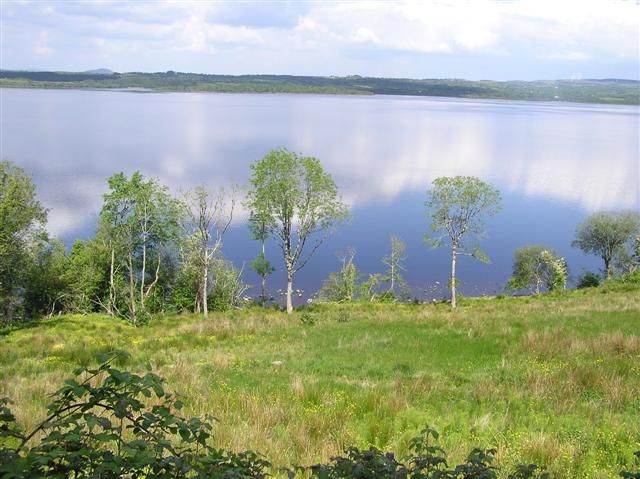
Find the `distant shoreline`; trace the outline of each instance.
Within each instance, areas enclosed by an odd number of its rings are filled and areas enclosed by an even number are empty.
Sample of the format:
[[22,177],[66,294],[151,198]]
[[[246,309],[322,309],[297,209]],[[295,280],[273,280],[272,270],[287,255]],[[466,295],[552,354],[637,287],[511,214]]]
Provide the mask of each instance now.
[[212,75],[170,72],[160,73],[84,73],[12,71],[0,70],[0,87],[16,88],[65,89],[143,92],[282,93],[337,95],[383,95],[441,97],[471,99],[533,101],[620,105],[640,105],[640,81],[619,79],[591,80],[508,81],[504,82],[448,79],[432,79],[422,80],[350,76],[346,77],[316,77],[281,75]]

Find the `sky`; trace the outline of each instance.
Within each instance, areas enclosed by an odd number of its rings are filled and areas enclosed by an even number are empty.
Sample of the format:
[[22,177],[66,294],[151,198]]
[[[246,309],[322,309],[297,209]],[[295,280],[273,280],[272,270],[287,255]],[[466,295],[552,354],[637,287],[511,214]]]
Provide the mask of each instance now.
[[105,67],[114,71],[176,71],[225,74],[360,75],[386,77],[512,80],[605,78],[640,79],[640,2],[619,0],[407,1],[231,1],[42,1],[0,0],[0,69],[64,70],[73,72]]

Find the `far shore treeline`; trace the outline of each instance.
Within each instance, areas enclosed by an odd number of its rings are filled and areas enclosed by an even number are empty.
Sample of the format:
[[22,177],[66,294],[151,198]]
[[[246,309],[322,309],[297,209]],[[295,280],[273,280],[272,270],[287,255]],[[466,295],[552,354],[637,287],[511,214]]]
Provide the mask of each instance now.
[[[102,312],[127,319],[134,325],[144,324],[159,313],[195,312],[207,317],[208,310],[223,310],[247,304],[277,306],[268,295],[267,277],[275,271],[266,256],[266,240],[279,246],[282,261],[277,267],[287,275],[286,310],[292,312],[295,274],[304,267],[326,238],[350,216],[347,206],[343,203],[336,184],[317,158],[303,156],[281,147],[254,162],[248,192],[241,196],[238,189],[209,191],[200,186],[175,198],[159,181],[136,172],[129,176],[118,172],[109,178],[94,237],[86,241],[76,240],[69,249],[60,240],[50,237],[45,230],[47,209],[36,200],[35,186],[28,173],[9,161],[0,161],[0,324],[63,313]],[[432,247],[447,247],[451,255],[450,306],[456,307],[459,257],[468,256],[481,261],[489,260],[479,247],[486,217],[499,213],[501,202],[500,192],[478,178],[466,176],[436,178],[426,193],[425,203],[427,216],[425,242]],[[636,211],[595,213],[578,226],[573,246],[603,259],[602,275],[590,271],[578,279],[577,287],[594,286],[614,276],[640,274],[640,212]],[[407,269],[403,239],[390,235],[390,252],[382,259],[387,271],[364,278],[354,263],[354,253],[346,250],[340,270],[329,275],[316,295],[316,300],[330,302],[409,302],[413,297],[401,273]],[[568,277],[567,261],[545,245],[525,245],[514,252],[513,274],[505,286],[505,292],[538,294],[566,289]],[[250,211],[249,232],[258,243],[251,267],[261,278],[260,296],[250,299],[240,270],[223,256],[224,236],[240,203]]]
[[76,89],[122,89],[181,92],[270,93],[296,93],[362,95],[398,95],[561,102],[640,105],[640,84],[637,80],[615,79],[548,80],[532,81],[475,81],[459,79],[421,79],[364,77],[357,75],[340,77],[336,76],[306,76],[261,74],[247,75],[225,75],[190,73],[170,71],[149,73],[135,72],[120,73],[101,69],[84,72],[29,71],[0,70],[0,87]]

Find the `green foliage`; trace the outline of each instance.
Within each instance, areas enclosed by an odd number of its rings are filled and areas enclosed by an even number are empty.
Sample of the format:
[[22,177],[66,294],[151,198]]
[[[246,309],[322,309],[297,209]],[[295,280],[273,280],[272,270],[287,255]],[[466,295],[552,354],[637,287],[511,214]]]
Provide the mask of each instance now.
[[[372,446],[367,450],[351,447],[345,450],[345,455],[333,457],[328,464],[318,464],[305,468],[299,467],[289,472],[289,478],[295,477],[295,472],[309,473],[310,478],[325,479],[497,479],[498,468],[494,465],[496,450],[474,448],[463,463],[449,468],[445,450],[434,442],[440,437],[434,429],[427,427],[421,431],[420,435],[410,440],[409,446],[410,456],[404,461],[398,460],[393,452],[384,452]],[[508,479],[550,479],[549,473],[544,472],[544,468],[532,464],[530,465],[517,465],[514,474],[508,476]]]
[[488,257],[481,251],[477,245],[472,246],[468,245],[468,238],[480,238],[484,232],[483,215],[493,216],[500,210],[500,193],[490,185],[475,177],[463,176],[455,177],[442,177],[434,180],[432,189],[427,192],[426,206],[431,217],[431,229],[434,234],[425,236],[425,241],[433,247],[439,247],[446,243],[450,246],[452,255],[451,292],[452,298],[452,307],[456,307],[456,257],[461,254],[471,256],[483,262],[488,262]]
[[[364,302],[310,305],[287,320],[276,309],[252,308],[211,314],[209,322],[191,314],[159,316],[142,329],[106,315],[63,315],[21,328],[17,325],[0,330],[0,391],[16,400],[12,408],[22,430],[32,431],[43,418],[42,409],[50,399],[43,392],[55,390],[61,377],[66,377],[76,363],[92,367],[101,352],[126,348],[132,355],[116,367],[141,373],[148,362],[178,390],[185,405],[182,414],[188,417],[210,412],[218,418],[213,442],[216,447],[259,450],[277,465],[324,463],[348,444],[396,452],[398,458],[406,457],[409,440],[423,424],[436,421],[451,465],[464,462],[464,454],[479,446],[498,447],[501,479],[520,462],[546,465],[553,477],[594,479],[616,476],[625,465],[630,471],[640,432],[635,409],[640,380],[637,373],[639,286],[614,280],[600,288],[539,297],[469,298],[454,313],[444,304],[391,304]],[[316,323],[313,327],[303,326],[298,318],[307,311]]]
[[[166,391],[163,379],[150,372],[140,375],[117,369],[112,365],[113,357],[95,368],[82,367],[75,370],[75,378],[69,379],[53,395],[53,400],[48,406],[47,418],[28,433],[22,433],[17,427],[7,399],[0,399],[0,474],[9,479],[50,477],[99,478],[117,478],[121,477],[262,479],[267,477],[270,463],[252,451],[237,453],[214,448],[211,444],[213,429],[210,418],[185,418],[179,414],[184,405],[178,397]],[[297,476],[324,479],[495,479],[497,468],[493,465],[495,449],[473,449],[464,462],[449,469],[444,449],[435,443],[439,436],[436,430],[427,427],[409,442],[410,457],[404,462],[399,462],[393,453],[385,453],[374,447],[364,451],[354,447],[346,449],[345,456],[334,456],[329,463],[285,469],[291,479]],[[534,465],[520,465],[510,479],[548,478],[547,474],[536,474],[540,469]]]
[[213,259],[211,263],[212,271],[212,285],[209,294],[209,301],[211,310],[216,311],[225,311],[233,307],[237,307],[241,304],[243,295],[249,287],[242,281],[242,271],[235,267],[231,262],[219,257]]
[[534,245],[532,246],[527,246],[517,249],[514,255],[513,274],[507,283],[506,289],[514,291],[525,289],[529,289],[537,294],[541,293],[541,288],[543,287],[550,291],[560,290],[565,289],[568,276],[566,261],[551,250],[543,246]]
[[69,288],[67,283],[68,277],[66,273],[68,265],[68,260],[65,254],[65,246],[61,241],[43,239],[32,243],[29,253],[29,265],[26,273],[27,277],[24,295],[25,309],[27,317],[36,317],[44,315],[53,315],[67,310],[65,306]]
[[[184,214],[183,205],[170,196],[167,188],[153,179],[146,180],[138,171],[128,178],[122,173],[115,174],[108,179],[109,192],[104,195],[104,203],[100,214],[101,222],[101,234],[108,242],[110,249],[116,252],[113,268],[117,275],[123,277],[127,288],[122,291],[114,290],[107,309],[110,311],[115,310],[135,325],[163,304],[161,288],[161,266],[166,264],[178,239],[180,231],[180,220]],[[113,297],[118,297],[125,306],[124,310],[114,307],[117,300]]]
[[[347,209],[339,197],[335,183],[329,174],[325,172],[317,158],[300,156],[283,148],[269,152],[263,159],[252,164],[251,188],[247,197],[247,204],[253,217],[258,219],[265,232],[276,240],[283,252],[284,262],[288,283],[292,284],[294,274],[304,266],[335,224],[347,217]],[[289,288],[287,296],[287,311],[292,312],[291,293]],[[306,245],[310,246],[309,252],[305,253]]]
[[586,288],[597,287],[600,285],[600,276],[592,272],[587,271],[578,278],[577,284],[577,288],[580,289]]
[[611,278],[613,271],[613,260],[623,251],[625,244],[629,243],[640,231],[640,212],[628,211],[630,212],[601,212],[593,214],[577,227],[576,234],[576,240],[572,241],[572,246],[580,248],[583,252],[601,257],[604,263],[604,272],[607,279]]
[[628,244],[623,246],[618,253],[615,259],[615,266],[618,272],[623,275],[625,274],[632,273],[640,269],[640,234],[639,234],[629,240]]
[[254,270],[258,275],[262,276],[266,276],[271,274],[276,270],[265,257],[264,253],[259,253],[257,257],[252,261],[250,265],[252,270]]
[[[102,306],[108,302],[110,255],[110,251],[104,239],[99,236],[86,242],[79,240],[74,242],[68,257],[64,277],[64,281],[67,287],[66,296],[62,299],[67,312],[80,312],[85,314],[101,310]],[[117,288],[122,290],[122,284]]]
[[0,473],[7,479],[51,477],[101,478],[140,477],[167,478],[264,478],[270,464],[251,451],[238,454],[213,448],[210,444],[212,426],[209,421],[198,418],[184,418],[178,413],[183,406],[182,401],[164,389],[163,379],[152,373],[139,375],[117,369],[108,361],[95,368],[78,368],[75,372],[76,378],[70,379],[53,394],[54,400],[48,405],[48,417],[29,433],[21,433],[15,426],[15,418],[7,407],[7,399],[0,401]]
[[634,466],[635,471],[622,471],[618,474],[624,479],[640,479],[640,449],[634,453],[635,459],[635,468]]
[[36,199],[35,186],[30,178],[22,169],[7,161],[0,161],[0,318],[6,325],[22,315],[22,298],[21,291],[25,286],[25,282],[29,267],[29,259],[28,250],[33,243],[42,233],[47,216],[47,212]]
[[331,272],[328,278],[324,281],[323,285],[318,294],[320,300],[339,303],[350,302],[357,299],[358,289],[358,281],[360,274],[354,262],[355,250],[349,250],[340,257],[342,265],[339,272]]

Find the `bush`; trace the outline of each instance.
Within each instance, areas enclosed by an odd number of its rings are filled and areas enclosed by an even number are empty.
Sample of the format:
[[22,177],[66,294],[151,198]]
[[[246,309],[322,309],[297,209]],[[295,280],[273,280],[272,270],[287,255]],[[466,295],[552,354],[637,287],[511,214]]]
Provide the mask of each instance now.
[[[79,368],[75,372],[76,378],[65,381],[65,385],[54,393],[54,400],[48,407],[48,417],[27,435],[17,429],[6,399],[0,402],[0,475],[7,479],[52,477],[97,478],[142,477],[153,478],[265,478],[270,464],[255,453],[249,451],[238,453],[215,449],[209,443],[213,427],[209,421],[198,418],[184,418],[179,415],[182,404],[179,399],[164,390],[163,379],[150,372],[142,376],[119,370],[110,365],[115,357],[94,369]],[[39,436],[39,443],[33,444]]]
[[212,261],[212,268],[213,284],[208,298],[209,306],[212,311],[225,311],[241,304],[243,294],[247,291],[248,287],[242,280],[242,270],[237,269],[232,263],[221,258]]
[[581,289],[589,287],[598,287],[600,284],[600,278],[597,274],[590,272],[586,272],[579,277],[577,284],[577,289]]

